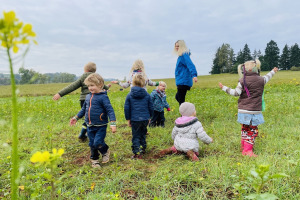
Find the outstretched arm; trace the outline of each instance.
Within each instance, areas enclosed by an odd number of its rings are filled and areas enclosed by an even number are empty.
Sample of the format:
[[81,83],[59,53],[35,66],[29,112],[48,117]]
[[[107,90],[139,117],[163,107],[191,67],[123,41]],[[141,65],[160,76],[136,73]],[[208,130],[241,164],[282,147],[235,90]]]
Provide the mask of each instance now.
[[219,83],[219,87],[228,94],[234,96],[240,96],[242,92],[242,86],[239,81],[238,84],[236,88],[234,89],[228,88],[230,87],[225,86],[221,83]]
[[268,81],[270,81],[273,76],[274,76],[277,71],[278,73],[278,68],[276,67],[274,67],[269,73],[262,77],[264,77],[264,81],[265,85]]

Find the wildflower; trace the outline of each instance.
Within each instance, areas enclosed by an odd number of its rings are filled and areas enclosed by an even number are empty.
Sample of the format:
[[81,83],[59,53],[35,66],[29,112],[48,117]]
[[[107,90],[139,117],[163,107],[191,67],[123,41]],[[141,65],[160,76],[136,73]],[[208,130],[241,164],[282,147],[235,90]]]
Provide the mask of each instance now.
[[95,187],[95,186],[96,185],[94,181],[91,185],[91,190],[93,191]]
[[31,162],[35,163],[40,162],[38,163],[50,162],[50,153],[47,151],[46,151],[42,153],[39,151],[34,154],[33,155],[30,159]]
[[240,166],[242,164],[238,162],[237,165]]
[[19,186],[19,188],[22,192],[24,190],[24,186]]

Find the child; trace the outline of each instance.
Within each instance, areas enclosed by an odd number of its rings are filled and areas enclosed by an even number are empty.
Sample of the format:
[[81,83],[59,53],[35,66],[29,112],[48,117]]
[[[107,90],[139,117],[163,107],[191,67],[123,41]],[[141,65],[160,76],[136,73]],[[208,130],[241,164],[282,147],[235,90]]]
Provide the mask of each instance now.
[[70,120],[70,125],[75,125],[77,121],[85,115],[85,121],[87,125],[87,129],[89,140],[89,144],[91,151],[91,157],[92,167],[99,168],[100,164],[98,160],[99,158],[99,151],[102,155],[102,163],[107,163],[109,160],[110,151],[108,151],[109,147],[105,142],[106,131],[109,117],[110,121],[110,127],[113,133],[116,132],[116,119],[114,111],[109,99],[105,90],[103,90],[104,82],[103,78],[99,74],[93,73],[86,78],[84,82],[88,87],[88,88],[91,93],[87,95],[82,108],[76,116]]
[[227,93],[233,96],[240,96],[238,102],[238,122],[242,124],[241,133],[241,146],[242,154],[252,157],[253,155],[254,157],[258,156],[253,153],[253,147],[255,139],[258,135],[258,125],[264,123],[264,119],[262,113],[262,97],[264,89],[264,85],[269,81],[278,70],[276,67],[270,72],[266,75],[262,77],[260,75],[260,62],[258,59],[254,61],[248,61],[238,66],[238,71],[241,78],[240,79],[236,88],[232,89],[222,85],[222,83],[219,83],[220,88]]
[[165,91],[166,87],[166,83],[162,81],[160,81],[159,84],[155,90],[154,89],[150,95],[154,106],[154,112],[153,116],[149,125],[151,127],[160,126],[164,127],[165,118],[164,115],[164,108],[167,108],[167,111],[170,111],[170,107],[166,100],[166,96]]
[[[84,80],[91,74],[96,72],[96,64],[91,62],[88,62],[84,67],[84,73],[81,77],[71,84],[64,88],[56,94],[53,96],[53,100],[58,100],[62,97],[72,92],[81,87],[80,104],[82,108],[86,96],[89,92],[88,87],[84,84]],[[85,122],[82,124],[82,128],[78,138],[83,142],[86,141],[87,137],[86,135],[87,129],[86,123]],[[104,85],[104,89],[107,90],[109,89],[110,85],[107,85],[109,86]]]
[[145,80],[145,83],[143,87],[146,89],[147,83],[150,86],[158,86],[158,82],[154,82],[149,79],[148,78],[145,73],[145,69],[142,60],[139,59],[134,62],[132,67],[130,71],[130,77],[128,81],[123,83],[118,81],[111,81],[111,83],[118,84],[122,87],[125,88],[132,87],[132,81],[133,77],[137,74],[141,74]]
[[141,154],[145,152],[146,148],[146,141],[147,127],[149,120],[153,115],[153,106],[152,101],[150,96],[144,88],[145,82],[144,76],[141,74],[136,74],[133,78],[132,82],[133,86],[130,93],[127,95],[124,107],[125,117],[128,121],[128,125],[132,128],[132,150],[134,155],[131,157],[134,159],[143,159]]
[[194,104],[188,102],[184,102],[179,106],[179,111],[182,116],[175,120],[175,125],[172,131],[172,138],[174,141],[174,145],[170,148],[163,150],[159,153],[158,157],[161,157],[167,154],[177,153],[182,152],[186,153],[189,158],[193,161],[199,161],[198,155],[199,143],[197,139],[198,137],[203,143],[208,144],[213,142],[213,139],[207,135],[203,128],[201,123],[196,117],[196,112]]

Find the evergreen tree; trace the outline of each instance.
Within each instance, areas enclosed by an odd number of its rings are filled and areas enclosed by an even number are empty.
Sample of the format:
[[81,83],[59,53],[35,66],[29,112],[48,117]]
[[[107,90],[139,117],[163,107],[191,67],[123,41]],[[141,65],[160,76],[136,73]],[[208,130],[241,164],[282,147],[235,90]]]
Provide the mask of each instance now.
[[296,67],[300,67],[300,50],[298,44],[296,43],[295,45],[291,46],[290,53],[290,65],[291,67],[295,66]]
[[255,49],[252,55],[253,60],[257,59],[258,58],[257,54],[258,55],[257,51],[255,50],[257,49]]
[[214,74],[223,73],[227,73],[231,71],[234,59],[234,54],[233,50],[230,46],[229,44],[222,44],[222,46],[218,48],[217,52],[213,61],[213,64],[212,71],[209,73]]
[[279,60],[279,55],[280,51],[278,47],[276,42],[272,40],[267,44],[267,46],[265,50],[265,55],[262,64],[261,69],[264,71],[268,71],[278,66]]
[[251,55],[251,52],[247,44],[245,44],[243,51],[243,56],[244,62],[248,61],[253,59]]
[[290,61],[290,50],[287,44],[286,44],[283,49],[282,53],[280,57],[279,64],[280,62],[280,69],[289,70],[291,68]]
[[236,59],[236,63],[241,64],[245,62],[244,59],[243,54],[244,53],[240,50],[237,55]]
[[213,62],[212,71],[211,69],[210,74],[220,74],[221,72],[220,66],[218,65],[219,61],[218,58],[219,60],[219,56],[220,46],[217,50],[217,52],[215,54],[215,59],[214,57]]

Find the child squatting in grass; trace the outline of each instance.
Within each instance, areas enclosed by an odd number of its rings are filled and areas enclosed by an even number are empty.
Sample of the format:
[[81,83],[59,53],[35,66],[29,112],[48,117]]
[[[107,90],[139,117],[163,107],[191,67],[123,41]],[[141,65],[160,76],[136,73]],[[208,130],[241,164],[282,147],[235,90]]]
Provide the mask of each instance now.
[[109,152],[109,147],[105,142],[106,132],[108,121],[108,116],[110,121],[110,127],[113,133],[116,132],[116,119],[114,111],[109,99],[105,90],[103,90],[104,82],[103,78],[97,73],[93,73],[86,78],[84,82],[87,85],[90,92],[87,96],[81,109],[77,115],[70,120],[70,126],[75,125],[78,120],[84,116],[85,116],[85,121],[87,125],[87,131],[89,139],[89,144],[91,152],[91,157],[92,167],[99,168],[100,164],[98,160],[100,155],[99,152],[102,154],[102,163],[107,163],[109,160],[110,150]]
[[[91,74],[96,72],[96,64],[92,62],[88,62],[84,67],[84,72],[82,76],[78,79],[77,80],[66,87],[53,96],[53,100],[58,100],[62,97],[72,92],[81,87],[80,102],[80,103],[81,109],[83,105],[87,94],[91,93],[90,92],[87,85],[84,82],[85,79]],[[87,126],[85,122],[82,124],[82,128],[80,133],[78,137],[79,139],[80,140],[84,142],[87,138],[86,134],[87,130]],[[108,90],[110,86],[111,85],[106,86],[105,84],[103,88],[103,89]]]
[[128,124],[132,129],[132,150],[133,154],[132,158],[137,159],[141,159],[143,154],[145,152],[147,145],[146,141],[147,127],[151,118],[153,115],[153,104],[150,96],[144,88],[145,84],[145,80],[143,74],[135,74],[132,82],[133,86],[130,92],[127,96],[125,102],[124,108],[125,116],[126,120],[128,120]]
[[196,112],[194,104],[188,102],[184,102],[179,106],[179,111],[182,116],[175,120],[175,125],[172,131],[172,138],[174,141],[174,145],[167,149],[161,151],[156,157],[161,157],[168,154],[186,153],[189,158],[193,161],[199,161],[198,155],[199,157],[198,149],[199,151],[199,143],[197,139],[198,137],[204,144],[209,144],[213,142],[213,139],[207,135],[203,128],[201,123],[196,116]]
[[253,153],[253,148],[255,141],[255,139],[258,135],[258,125],[264,123],[264,119],[262,113],[262,98],[264,89],[264,85],[269,81],[278,70],[278,68],[276,67],[266,75],[262,77],[260,75],[260,69],[261,63],[257,58],[255,61],[248,61],[238,66],[238,70],[240,77],[237,87],[234,90],[219,83],[219,87],[224,91],[230,95],[235,96],[239,96],[238,105],[238,117],[237,121],[242,125],[241,130],[241,146],[242,154],[252,157],[258,156]]

